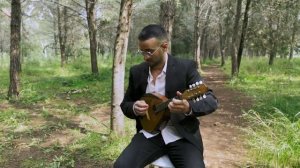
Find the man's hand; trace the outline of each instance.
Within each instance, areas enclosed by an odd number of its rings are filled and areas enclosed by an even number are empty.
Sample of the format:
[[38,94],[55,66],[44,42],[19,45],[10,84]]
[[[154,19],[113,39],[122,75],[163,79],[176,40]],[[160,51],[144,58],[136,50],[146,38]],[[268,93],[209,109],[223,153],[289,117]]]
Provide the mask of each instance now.
[[[191,111],[190,106],[187,100],[185,99],[181,100],[173,98],[173,99],[168,105],[168,109],[169,107],[170,112],[185,113],[189,113]],[[178,90],[177,92],[177,96],[181,96],[182,94],[182,92],[181,94]]]
[[136,101],[134,104],[133,108],[136,115],[139,116],[144,116],[148,110],[149,106],[148,105],[144,100],[139,100],[141,101]]

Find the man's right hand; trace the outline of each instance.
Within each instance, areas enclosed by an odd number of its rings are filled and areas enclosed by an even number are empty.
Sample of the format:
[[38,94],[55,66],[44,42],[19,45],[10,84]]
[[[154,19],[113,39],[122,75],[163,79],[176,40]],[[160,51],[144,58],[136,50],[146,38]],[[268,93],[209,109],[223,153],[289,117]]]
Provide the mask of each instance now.
[[136,101],[133,106],[133,109],[134,111],[137,116],[144,116],[148,110],[149,107],[147,103],[143,100],[138,100],[140,101]]

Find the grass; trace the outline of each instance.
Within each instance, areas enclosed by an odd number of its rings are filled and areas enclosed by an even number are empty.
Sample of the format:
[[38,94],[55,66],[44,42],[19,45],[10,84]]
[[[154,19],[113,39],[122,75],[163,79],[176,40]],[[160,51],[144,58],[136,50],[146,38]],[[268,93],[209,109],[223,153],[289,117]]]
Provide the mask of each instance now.
[[[111,100],[112,59],[104,59],[100,58],[98,64],[100,73],[96,75],[91,74],[90,61],[88,57],[83,56],[71,61],[63,68],[60,67],[60,63],[58,59],[41,60],[35,59],[26,59],[22,66],[20,90],[20,97],[18,101],[14,102],[10,102],[6,100],[7,91],[9,82],[8,59],[4,60],[0,65],[0,155],[0,165],[9,165],[14,162],[18,162],[19,167],[45,167],[49,168],[74,167],[81,164],[93,167],[97,167],[110,164],[116,158],[129,142],[135,130],[134,122],[126,119],[126,137],[119,137],[109,132],[109,121],[100,120],[100,115],[105,116],[102,111],[105,107],[109,106]],[[141,61],[141,58],[135,57],[128,57],[126,68],[127,73],[132,64]],[[74,138],[69,143],[63,144],[59,141],[59,134],[62,138],[67,137]],[[21,145],[34,151],[29,156],[26,152],[22,155]],[[44,145],[56,138],[57,142]],[[17,152],[19,157],[15,159]],[[62,133],[66,133],[65,137]]]
[[[267,66],[267,58],[258,58],[254,59],[244,58],[241,67],[240,72],[238,77],[234,78],[230,81],[229,86],[241,90],[254,98],[255,102],[253,109],[245,113],[245,116],[251,124],[246,130],[248,134],[248,142],[251,149],[251,154],[256,166],[267,167],[300,167],[300,115],[300,59],[295,59],[291,61],[284,59],[276,59],[274,66]],[[230,62],[229,60],[223,70],[228,74],[230,74]]]

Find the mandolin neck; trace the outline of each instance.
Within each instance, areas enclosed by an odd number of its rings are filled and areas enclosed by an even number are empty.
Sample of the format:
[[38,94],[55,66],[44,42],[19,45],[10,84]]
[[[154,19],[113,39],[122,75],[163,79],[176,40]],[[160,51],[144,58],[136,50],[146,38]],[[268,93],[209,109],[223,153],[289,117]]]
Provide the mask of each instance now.
[[[158,112],[164,110],[168,108],[168,104],[172,101],[173,97],[172,99],[168,99],[168,100],[159,104],[155,106],[155,112]],[[177,96],[173,98],[180,99],[181,99],[181,98]]]

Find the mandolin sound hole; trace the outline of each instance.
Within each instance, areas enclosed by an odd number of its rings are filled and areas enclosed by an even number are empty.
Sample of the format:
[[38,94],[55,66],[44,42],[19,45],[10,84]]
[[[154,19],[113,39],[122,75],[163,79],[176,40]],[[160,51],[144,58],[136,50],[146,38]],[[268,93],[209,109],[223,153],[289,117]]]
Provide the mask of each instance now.
[[157,109],[156,105],[154,105],[152,109],[153,109],[154,113],[157,113],[156,109]]

